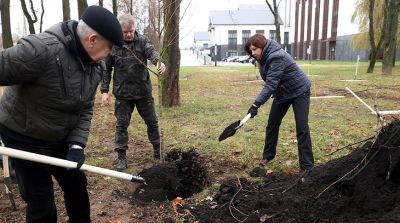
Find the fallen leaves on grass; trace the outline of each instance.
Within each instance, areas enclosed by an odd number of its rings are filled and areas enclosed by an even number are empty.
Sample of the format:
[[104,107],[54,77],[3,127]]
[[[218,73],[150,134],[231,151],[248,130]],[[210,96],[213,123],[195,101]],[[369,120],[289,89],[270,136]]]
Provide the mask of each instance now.
[[232,152],[234,153],[232,154],[237,155],[243,153],[244,150],[242,149],[238,149]]
[[337,128],[335,128],[333,129],[328,133],[334,138],[340,138],[341,136],[340,130]]

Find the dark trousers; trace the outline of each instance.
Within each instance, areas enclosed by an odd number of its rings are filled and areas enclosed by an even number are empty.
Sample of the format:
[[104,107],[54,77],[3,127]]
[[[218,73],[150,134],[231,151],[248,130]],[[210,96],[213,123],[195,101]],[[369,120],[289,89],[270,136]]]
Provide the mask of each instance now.
[[314,165],[314,161],[309,127],[308,124],[308,119],[310,100],[310,91],[304,93],[288,102],[279,104],[274,100],[272,104],[268,120],[268,124],[266,130],[265,145],[263,155],[263,159],[271,160],[275,158],[276,153],[276,149],[278,141],[279,129],[283,118],[286,114],[290,106],[292,105],[295,117],[299,159],[300,168],[304,170],[312,168]]
[[[86,223],[90,222],[90,206],[87,189],[87,180],[85,175],[82,171],[72,170],[68,170],[64,168],[13,158],[13,166],[15,169],[16,177],[21,195],[24,200],[27,204],[26,213],[26,222],[31,223],[57,223],[57,212],[54,200],[54,193],[52,175],[55,178],[64,193],[65,204],[70,223]],[[6,146],[40,154],[64,159],[68,150],[68,146],[57,145],[56,147],[30,145],[26,147],[21,147],[21,144],[17,145],[8,143],[4,137],[3,141]]]
[[147,130],[148,138],[150,142],[154,147],[158,147],[160,143],[160,138],[157,118],[154,105],[153,97],[149,96],[147,97],[135,100],[128,100],[116,99],[115,104],[115,117],[117,118],[115,140],[115,150],[124,150],[128,149],[128,139],[129,139],[127,130],[131,121],[131,117],[135,107],[136,107],[139,114],[142,118],[147,126]]

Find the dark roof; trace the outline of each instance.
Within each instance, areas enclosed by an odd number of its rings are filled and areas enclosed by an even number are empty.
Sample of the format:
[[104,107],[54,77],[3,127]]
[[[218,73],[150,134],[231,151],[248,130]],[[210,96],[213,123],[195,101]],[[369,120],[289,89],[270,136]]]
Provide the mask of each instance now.
[[[215,25],[274,25],[274,17],[272,13],[268,8],[267,4],[260,4],[258,5],[239,5],[238,10],[216,10],[210,11],[210,24]],[[279,18],[281,26],[283,24],[282,20],[283,19]]]
[[210,41],[210,33],[208,32],[195,32],[194,35],[194,41]]

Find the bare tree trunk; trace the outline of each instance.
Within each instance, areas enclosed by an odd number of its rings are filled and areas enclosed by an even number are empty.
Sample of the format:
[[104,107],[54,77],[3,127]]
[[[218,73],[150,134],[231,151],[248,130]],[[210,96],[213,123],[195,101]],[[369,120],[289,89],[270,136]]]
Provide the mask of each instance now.
[[37,19],[36,12],[35,12],[32,0],[30,0],[31,10],[34,17],[33,20],[27,9],[25,2],[25,0],[20,0],[21,4],[21,7],[26,18],[27,19],[29,28],[30,34],[35,34],[35,30],[34,23],[38,22],[37,21]]
[[152,1],[148,0],[139,0],[135,1],[129,0],[121,0],[119,1],[118,2],[118,6],[119,12],[122,12],[128,14],[133,15],[135,19],[136,30],[140,33],[144,33],[148,38],[147,34],[151,20],[155,20],[159,18],[151,18],[147,12],[149,12],[149,8],[152,3]]
[[0,0],[0,4],[2,29],[2,41],[3,49],[13,46],[12,36],[11,32],[10,19],[10,0]]
[[85,10],[88,6],[87,0],[78,0],[78,16],[80,19],[82,15]]
[[70,4],[69,0],[62,0],[63,14],[63,21],[67,21],[71,19],[70,14]]
[[99,0],[99,6],[103,7],[103,0]]
[[113,14],[116,16],[118,16],[118,13],[117,0],[112,0],[112,2]]
[[279,18],[279,4],[276,3],[276,0],[273,0],[273,8],[271,5],[268,0],[266,0],[266,2],[270,10],[274,16],[274,22],[276,29],[276,40],[280,45],[281,41],[280,23]]
[[163,106],[167,107],[180,106],[179,74],[180,61],[179,40],[179,22],[180,0],[164,0],[164,27],[165,29],[163,43],[163,50],[161,53],[163,61],[166,63],[166,73],[162,79],[161,83],[162,85],[162,90]]
[[43,0],[41,0],[41,9],[42,9],[40,21],[40,32],[42,32],[43,22],[43,18],[45,10],[44,9]]
[[393,67],[395,67],[396,60],[396,56],[397,42],[395,44],[394,50],[395,48],[394,52],[393,61]]
[[382,75],[392,75],[393,63],[393,58],[395,55],[396,37],[399,19],[400,1],[400,0],[385,0],[387,11],[387,22],[385,27],[384,48],[383,60],[382,69]]
[[[370,62],[369,66],[367,70],[367,73],[373,73],[378,51],[380,50],[382,45],[385,33],[385,29],[383,28],[377,45],[375,45],[375,37],[374,20],[374,16],[375,0],[369,0],[369,7],[368,11],[369,15],[369,36],[371,52],[370,58]],[[387,14],[385,8],[384,16],[384,20],[383,24],[385,24],[387,19]]]
[[163,0],[157,0],[157,10],[158,14],[157,14],[159,19],[158,19],[157,23],[156,27],[157,26],[156,30],[159,37],[158,40],[158,44],[160,48],[161,46],[163,41],[162,30],[162,26],[163,22],[162,17],[163,19],[162,13],[163,15],[162,6],[163,8],[162,3]]
[[369,37],[371,52],[370,59],[370,63],[368,68],[367,73],[373,73],[374,68],[376,60],[377,53],[375,44],[374,27],[374,14],[375,0],[369,0],[368,12],[369,20]]
[[374,49],[376,48],[372,49],[371,48],[370,61],[369,66],[367,70],[367,73],[372,73],[374,72],[374,68],[376,61],[377,55],[377,51]]

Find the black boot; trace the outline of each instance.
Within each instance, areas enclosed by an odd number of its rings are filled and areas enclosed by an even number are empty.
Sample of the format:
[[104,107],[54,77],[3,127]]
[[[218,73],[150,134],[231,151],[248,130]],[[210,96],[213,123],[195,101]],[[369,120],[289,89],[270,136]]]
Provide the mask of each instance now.
[[127,150],[120,150],[122,149],[118,150],[118,156],[116,168],[118,172],[119,170],[120,172],[127,168],[126,151]]
[[153,148],[153,153],[154,151],[153,156],[155,159],[160,159],[160,145],[154,145]]

